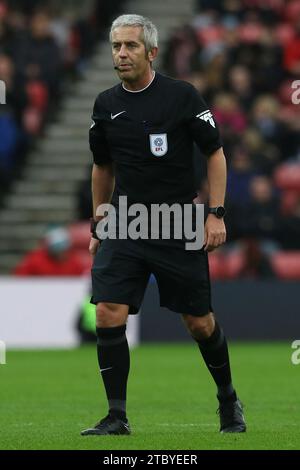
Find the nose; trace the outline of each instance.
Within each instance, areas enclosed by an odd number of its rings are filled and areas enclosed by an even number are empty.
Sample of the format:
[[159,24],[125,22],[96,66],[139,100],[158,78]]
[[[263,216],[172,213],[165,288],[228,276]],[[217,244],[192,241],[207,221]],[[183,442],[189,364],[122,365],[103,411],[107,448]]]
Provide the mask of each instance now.
[[122,44],[119,52],[119,56],[123,58],[127,57],[127,49],[125,44]]

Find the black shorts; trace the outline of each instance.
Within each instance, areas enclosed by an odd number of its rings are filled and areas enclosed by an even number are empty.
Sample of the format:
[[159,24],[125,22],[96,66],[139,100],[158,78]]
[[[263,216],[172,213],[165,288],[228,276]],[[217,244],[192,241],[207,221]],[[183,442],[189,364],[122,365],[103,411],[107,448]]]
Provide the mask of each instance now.
[[157,281],[160,298],[160,305],[176,312],[198,316],[202,316],[212,311],[211,302],[211,292],[207,254],[203,249],[191,251],[185,250],[183,240],[134,240],[106,239],[101,242],[94,260],[92,271],[92,303],[105,302],[129,305],[129,314],[136,314],[140,308],[150,275],[153,273]]

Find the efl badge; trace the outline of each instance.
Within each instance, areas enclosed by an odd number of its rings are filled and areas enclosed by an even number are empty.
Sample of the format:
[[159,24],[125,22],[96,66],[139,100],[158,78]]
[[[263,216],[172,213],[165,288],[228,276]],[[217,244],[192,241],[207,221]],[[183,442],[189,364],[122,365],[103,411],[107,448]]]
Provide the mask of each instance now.
[[152,154],[158,157],[164,156],[167,153],[168,149],[167,134],[150,134],[150,146]]
[[203,112],[197,115],[196,114],[196,118],[198,118],[204,121],[205,122],[209,122],[211,126],[216,127],[213,117],[212,113],[209,111],[211,110],[207,110]]

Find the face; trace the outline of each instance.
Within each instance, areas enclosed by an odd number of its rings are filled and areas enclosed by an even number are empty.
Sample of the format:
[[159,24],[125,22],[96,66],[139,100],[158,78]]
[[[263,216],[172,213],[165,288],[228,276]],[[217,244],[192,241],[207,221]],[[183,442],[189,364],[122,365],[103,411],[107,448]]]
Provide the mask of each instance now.
[[47,37],[49,33],[49,19],[46,15],[42,13],[38,13],[32,18],[31,25],[31,30],[34,37],[41,38]]
[[148,80],[151,75],[151,62],[156,55],[156,48],[146,54],[145,46],[142,39],[142,28],[140,27],[125,26],[114,29],[112,33],[112,52],[114,64],[119,67],[118,74],[121,80],[128,83],[143,83],[144,80]]

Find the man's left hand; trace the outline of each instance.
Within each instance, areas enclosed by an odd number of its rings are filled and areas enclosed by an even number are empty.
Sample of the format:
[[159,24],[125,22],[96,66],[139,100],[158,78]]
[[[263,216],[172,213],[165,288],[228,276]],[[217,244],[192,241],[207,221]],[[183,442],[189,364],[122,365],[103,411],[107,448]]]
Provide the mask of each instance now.
[[226,239],[226,229],[225,224],[223,219],[218,219],[214,214],[209,214],[206,221],[205,226],[204,250],[210,252],[212,251],[221,245],[225,243]]

